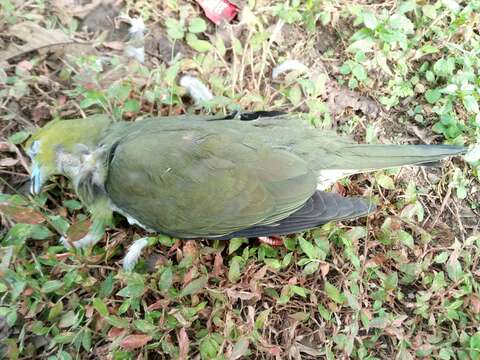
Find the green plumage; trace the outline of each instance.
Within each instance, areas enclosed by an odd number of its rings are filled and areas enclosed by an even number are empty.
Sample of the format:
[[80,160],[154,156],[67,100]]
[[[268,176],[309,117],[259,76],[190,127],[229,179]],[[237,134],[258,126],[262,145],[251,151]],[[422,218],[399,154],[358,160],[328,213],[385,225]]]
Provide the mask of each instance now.
[[[60,122],[40,131],[36,139],[42,142],[41,153],[56,149],[55,166],[71,177],[81,198],[88,199],[94,214],[100,214],[98,223],[107,216],[104,204],[107,198],[111,209],[118,211],[149,229],[183,238],[207,237],[227,238],[231,235],[281,233],[304,230],[335,219],[351,218],[366,214],[372,209],[366,202],[318,192],[317,187],[324,187],[346,174],[410,164],[419,164],[435,162],[447,156],[462,153],[464,148],[436,145],[359,145],[332,132],[314,128],[298,115],[286,114],[249,120],[227,119],[223,116],[184,116],[105,124],[105,120],[89,120]],[[75,141],[86,144],[91,155],[84,156],[76,153],[72,144],[55,144],[55,138],[60,140],[70,126],[83,127],[88,130],[75,129],[86,138],[84,142],[77,136]],[[57,149],[65,149],[73,154],[67,158]],[[74,159],[66,164],[63,158]],[[93,141],[89,133],[95,134]]]

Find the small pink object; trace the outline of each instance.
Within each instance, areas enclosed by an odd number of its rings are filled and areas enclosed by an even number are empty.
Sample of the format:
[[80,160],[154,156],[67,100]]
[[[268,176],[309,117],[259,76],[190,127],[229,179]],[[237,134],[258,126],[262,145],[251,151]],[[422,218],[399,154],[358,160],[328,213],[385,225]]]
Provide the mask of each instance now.
[[213,22],[218,25],[224,21],[229,22],[236,16],[239,10],[236,5],[232,4],[227,0],[196,0],[197,3],[202,7],[204,11],[206,16]]

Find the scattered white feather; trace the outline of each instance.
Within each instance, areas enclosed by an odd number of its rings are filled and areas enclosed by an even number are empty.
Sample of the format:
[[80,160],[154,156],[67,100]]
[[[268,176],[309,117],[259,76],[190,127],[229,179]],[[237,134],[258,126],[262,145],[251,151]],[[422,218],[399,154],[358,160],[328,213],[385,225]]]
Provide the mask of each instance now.
[[276,66],[272,71],[272,79],[276,79],[282,74],[289,71],[295,71],[297,70],[306,72],[307,70],[308,72],[308,67],[299,61],[297,60],[287,60],[282,63]]
[[123,260],[123,267],[125,271],[131,271],[135,266],[139,259],[141,255],[142,250],[148,245],[148,239],[147,237],[136,240],[131,246],[130,246],[126,255],[124,259]]
[[478,161],[480,161],[480,143],[478,144],[477,144],[466,153],[464,157],[465,160],[470,163],[475,163]]
[[139,35],[143,36],[146,30],[145,24],[142,17],[137,17],[135,18],[130,18],[130,26],[129,33],[133,36],[139,36]]
[[317,190],[324,191],[339,180],[354,173],[359,171],[344,169],[346,170],[340,169],[325,169],[317,172]]
[[131,46],[127,46],[125,49],[125,55],[128,57],[136,59],[138,62],[143,63],[144,63],[145,59],[145,52],[143,47],[140,47],[136,48]]
[[190,96],[198,103],[208,101],[213,99],[213,95],[206,85],[197,78],[188,75],[184,75],[180,80],[180,85],[185,88],[186,88]]

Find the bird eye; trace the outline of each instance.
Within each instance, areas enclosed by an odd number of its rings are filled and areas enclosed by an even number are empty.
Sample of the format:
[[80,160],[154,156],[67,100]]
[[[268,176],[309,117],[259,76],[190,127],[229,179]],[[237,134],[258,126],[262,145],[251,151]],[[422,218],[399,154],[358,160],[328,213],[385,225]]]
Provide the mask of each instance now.
[[28,154],[30,157],[34,157],[39,151],[40,144],[38,140],[34,141],[33,141],[31,145],[29,151],[28,149]]

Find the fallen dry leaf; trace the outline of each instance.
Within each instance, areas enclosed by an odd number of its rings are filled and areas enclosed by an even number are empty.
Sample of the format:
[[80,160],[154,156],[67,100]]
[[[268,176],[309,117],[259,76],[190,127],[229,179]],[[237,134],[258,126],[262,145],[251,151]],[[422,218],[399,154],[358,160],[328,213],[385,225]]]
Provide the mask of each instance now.
[[104,46],[111,49],[116,50],[123,50],[125,46],[125,45],[123,42],[119,41],[110,41],[108,42],[103,42],[103,46]]
[[181,360],[185,360],[188,358],[189,346],[189,340],[188,336],[184,327],[182,327],[177,335],[178,339],[179,349],[179,355],[178,359]]
[[243,357],[247,351],[249,347],[249,343],[248,339],[242,337],[237,341],[229,358],[229,360],[235,360],[239,359]]
[[4,203],[0,203],[0,211],[17,223],[36,224],[42,223],[46,220],[43,215],[34,209],[20,206],[12,205],[8,203],[2,202]]
[[47,49],[56,46],[64,45],[73,42],[65,33],[57,29],[45,29],[36,23],[30,22],[22,22],[12,26],[10,29],[10,34],[25,42],[25,45],[18,45],[11,41],[6,50],[0,52],[0,61],[7,60],[22,54],[33,51],[43,49]]
[[478,296],[476,295],[471,295],[470,298],[470,308],[474,314],[479,314],[480,312],[480,300]]
[[319,265],[320,270],[322,275],[322,277],[327,277],[325,276],[329,273],[330,267],[331,266],[327,263],[323,263]]
[[93,0],[89,1],[73,0],[53,0],[53,4],[57,9],[57,10],[64,15],[73,16],[83,19],[93,11],[100,5],[120,5],[122,1],[120,0]]
[[19,159],[9,158],[3,158],[5,159],[0,159],[0,167],[10,167],[16,165],[19,161]]
[[85,219],[85,220],[74,222],[69,228],[67,232],[67,236],[70,241],[74,242],[79,240],[87,234],[90,227],[91,223],[89,219]]
[[112,341],[122,336],[126,333],[127,330],[125,329],[113,327],[108,331],[107,338]]
[[11,147],[10,143],[3,141],[5,142],[0,142],[0,152],[12,152],[14,151]]
[[222,257],[220,252],[218,252],[215,254],[214,265],[214,270],[212,274],[215,277],[219,277],[222,273],[223,275],[225,267],[223,264],[223,257]]
[[345,87],[341,87],[337,84],[333,82],[330,82],[327,87],[328,98],[327,105],[332,114],[339,114],[348,108],[352,108],[354,110],[359,110],[369,117],[376,117],[381,111],[380,107],[375,101],[368,97],[364,96]]
[[131,334],[133,335],[129,335],[123,339],[120,343],[121,347],[127,350],[131,350],[139,348],[144,346],[151,340],[151,336],[143,334]]

